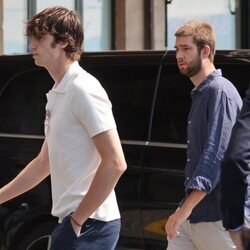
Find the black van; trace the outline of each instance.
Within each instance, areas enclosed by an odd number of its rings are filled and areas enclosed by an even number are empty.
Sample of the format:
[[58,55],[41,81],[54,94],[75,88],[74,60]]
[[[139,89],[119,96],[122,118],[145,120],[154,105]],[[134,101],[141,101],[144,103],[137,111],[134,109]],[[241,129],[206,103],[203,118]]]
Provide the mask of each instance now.
[[[127,170],[120,180],[116,188],[117,196],[122,217],[122,226],[121,235],[117,249],[136,250],[142,249],[151,250],[164,250],[167,245],[164,227],[167,217],[177,206],[183,195],[183,188],[186,142],[186,120],[190,105],[190,92],[193,86],[187,78],[180,75],[176,63],[174,51],[138,51],[128,52],[110,52],[84,53],[79,63],[88,71],[97,77],[107,91],[113,105],[113,111],[117,124],[128,166]],[[0,187],[6,184],[18,174],[30,160],[36,156],[40,149],[44,138],[43,125],[45,114],[46,93],[51,89],[53,82],[46,70],[35,65],[30,55],[14,55],[12,56],[0,56]],[[10,201],[0,205],[0,250],[46,250],[50,233],[57,222],[50,214],[51,205],[50,182],[48,178],[32,190]],[[250,79],[250,50],[240,50],[238,51],[217,51],[215,61],[216,67],[221,68],[224,76],[232,80],[243,98]]]

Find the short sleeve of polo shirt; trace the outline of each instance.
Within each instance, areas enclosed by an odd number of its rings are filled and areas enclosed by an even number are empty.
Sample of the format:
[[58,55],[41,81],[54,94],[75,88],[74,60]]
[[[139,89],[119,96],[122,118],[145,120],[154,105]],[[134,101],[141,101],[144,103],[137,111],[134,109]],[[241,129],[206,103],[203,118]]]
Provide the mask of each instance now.
[[71,87],[71,94],[72,112],[75,117],[79,120],[86,129],[91,137],[103,132],[116,128],[116,126],[112,111],[112,106],[107,94],[99,82],[99,81],[89,74],[85,73],[86,76],[82,79],[82,77],[77,77],[74,81]]

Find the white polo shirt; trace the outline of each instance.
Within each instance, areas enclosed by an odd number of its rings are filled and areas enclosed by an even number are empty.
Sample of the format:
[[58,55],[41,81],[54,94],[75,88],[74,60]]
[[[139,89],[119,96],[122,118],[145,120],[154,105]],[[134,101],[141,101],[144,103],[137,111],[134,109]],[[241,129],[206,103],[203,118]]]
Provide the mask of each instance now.
[[[59,217],[59,222],[67,215],[75,210],[88,190],[99,165],[101,160],[99,155],[92,141],[92,137],[102,132],[107,131],[116,127],[111,108],[111,104],[105,91],[100,84],[98,80],[84,70],[79,66],[78,62],[74,62],[68,69],[60,83],[47,93],[47,98],[45,126],[45,133],[48,144],[51,173],[52,191],[52,215]],[[119,211],[114,190],[113,190],[105,202],[89,217],[104,221],[109,221],[120,217]]]

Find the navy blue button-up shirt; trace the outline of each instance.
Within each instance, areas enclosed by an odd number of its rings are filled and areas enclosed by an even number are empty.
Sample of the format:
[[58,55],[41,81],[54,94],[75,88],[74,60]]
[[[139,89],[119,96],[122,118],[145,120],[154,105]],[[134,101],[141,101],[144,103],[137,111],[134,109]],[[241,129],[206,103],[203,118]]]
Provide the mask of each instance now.
[[221,168],[220,162],[222,159],[230,137],[232,127],[242,106],[242,100],[233,84],[226,79],[221,74],[221,70],[215,70],[196,88],[191,91],[192,103],[191,109],[188,117],[187,134],[187,159],[185,171],[185,190],[187,196],[192,189],[204,191],[207,193],[203,200],[194,208],[189,219],[191,223],[215,221],[221,220],[221,214],[219,204],[219,184]]

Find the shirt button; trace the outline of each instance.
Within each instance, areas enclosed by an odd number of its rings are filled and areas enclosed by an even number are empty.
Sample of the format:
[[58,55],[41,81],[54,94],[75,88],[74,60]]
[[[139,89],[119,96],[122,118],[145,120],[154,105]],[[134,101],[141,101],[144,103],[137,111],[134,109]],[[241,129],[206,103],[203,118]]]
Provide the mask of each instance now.
[[188,180],[189,180],[189,177],[185,178]]
[[190,143],[190,140],[187,140],[187,143]]
[[188,124],[192,123],[190,122],[192,121],[188,121]]
[[189,162],[190,160],[188,157],[187,161]]

